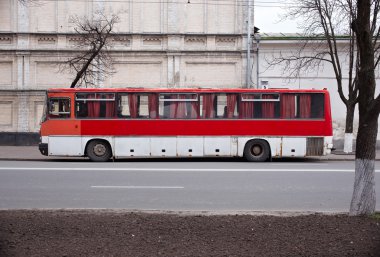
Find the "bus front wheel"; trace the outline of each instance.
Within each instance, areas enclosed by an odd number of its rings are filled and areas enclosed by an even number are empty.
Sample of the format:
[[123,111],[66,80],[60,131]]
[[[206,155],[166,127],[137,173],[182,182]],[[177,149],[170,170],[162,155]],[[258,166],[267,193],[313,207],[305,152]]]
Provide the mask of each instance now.
[[270,156],[270,148],[267,142],[263,140],[252,140],[248,142],[247,142],[244,149],[244,157],[249,161],[262,162],[267,160]]
[[101,140],[94,140],[90,142],[89,142],[86,148],[86,152],[88,157],[93,161],[98,162],[103,162],[107,161],[111,158],[112,152],[108,142]]

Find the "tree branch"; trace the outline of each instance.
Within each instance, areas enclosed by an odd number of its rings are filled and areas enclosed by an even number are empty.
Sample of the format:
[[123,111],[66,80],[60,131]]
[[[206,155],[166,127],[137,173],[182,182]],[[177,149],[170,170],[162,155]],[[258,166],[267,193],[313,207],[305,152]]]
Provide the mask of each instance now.
[[72,82],[71,87],[75,87],[79,85],[90,86],[96,86],[95,80],[104,80],[105,77],[113,73],[112,59],[107,50],[111,43],[109,39],[111,35],[115,24],[119,22],[119,19],[117,15],[113,15],[110,17],[106,17],[104,13],[98,12],[95,17],[91,20],[86,17],[79,18],[78,16],[71,17],[70,20],[75,26],[74,30],[80,38],[76,46],[80,51],[78,55],[70,58],[65,62],[68,68],[75,71],[76,75]]

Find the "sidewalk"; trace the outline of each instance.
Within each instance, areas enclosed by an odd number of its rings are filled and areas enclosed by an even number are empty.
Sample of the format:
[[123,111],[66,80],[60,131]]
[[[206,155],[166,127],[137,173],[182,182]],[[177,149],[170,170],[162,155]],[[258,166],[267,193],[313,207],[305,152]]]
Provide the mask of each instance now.
[[32,161],[49,160],[55,159],[53,160],[62,159],[77,159],[75,160],[82,159],[86,159],[88,158],[80,157],[58,157],[54,156],[54,157],[45,156],[41,154],[38,148],[38,146],[0,146],[0,160],[28,160]]
[[[37,146],[0,146],[0,160],[37,160],[35,161],[42,160],[53,160],[51,159],[58,160],[60,159],[65,160],[69,159],[78,160],[89,160],[84,157],[50,157],[42,155],[39,151]],[[341,151],[335,151],[331,154],[326,156],[316,157],[306,157],[309,158],[323,160],[329,160],[336,161],[343,160],[341,161],[348,160],[355,160],[355,154],[353,153],[347,154]],[[380,160],[380,150],[377,150],[376,155],[376,160]]]

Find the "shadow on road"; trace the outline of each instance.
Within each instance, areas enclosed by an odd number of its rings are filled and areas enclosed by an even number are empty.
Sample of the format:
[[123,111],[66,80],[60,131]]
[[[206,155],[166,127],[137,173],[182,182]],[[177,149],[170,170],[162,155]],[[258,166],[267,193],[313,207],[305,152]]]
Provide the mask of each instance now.
[[[112,159],[107,162],[125,163],[128,162],[132,163],[147,162],[156,162],[189,163],[216,162],[222,162],[231,163],[235,162],[238,163],[247,162],[244,158],[240,157],[193,157],[189,158],[183,157],[177,157],[175,158],[172,157],[168,158],[123,158],[112,160]],[[293,162],[300,163],[322,162],[324,161],[317,158],[309,158],[311,157],[303,158],[291,158],[273,158],[271,162],[278,163],[289,163]],[[50,157],[40,161],[47,162],[93,162],[89,159],[84,157],[76,158],[75,157],[71,158],[67,157],[63,158]],[[252,162],[252,166],[256,163]]]

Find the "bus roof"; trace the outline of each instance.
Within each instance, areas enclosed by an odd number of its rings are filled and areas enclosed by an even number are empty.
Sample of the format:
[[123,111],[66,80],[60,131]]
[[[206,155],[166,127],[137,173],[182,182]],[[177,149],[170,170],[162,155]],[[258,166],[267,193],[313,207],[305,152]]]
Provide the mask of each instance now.
[[328,89],[288,89],[272,88],[268,89],[234,88],[154,88],[132,87],[126,88],[53,88],[46,90],[50,93],[62,93],[95,92],[108,92],[112,93],[121,92],[142,92],[169,93],[180,93],[184,92],[193,93],[210,93],[214,92],[219,93],[326,93]]

